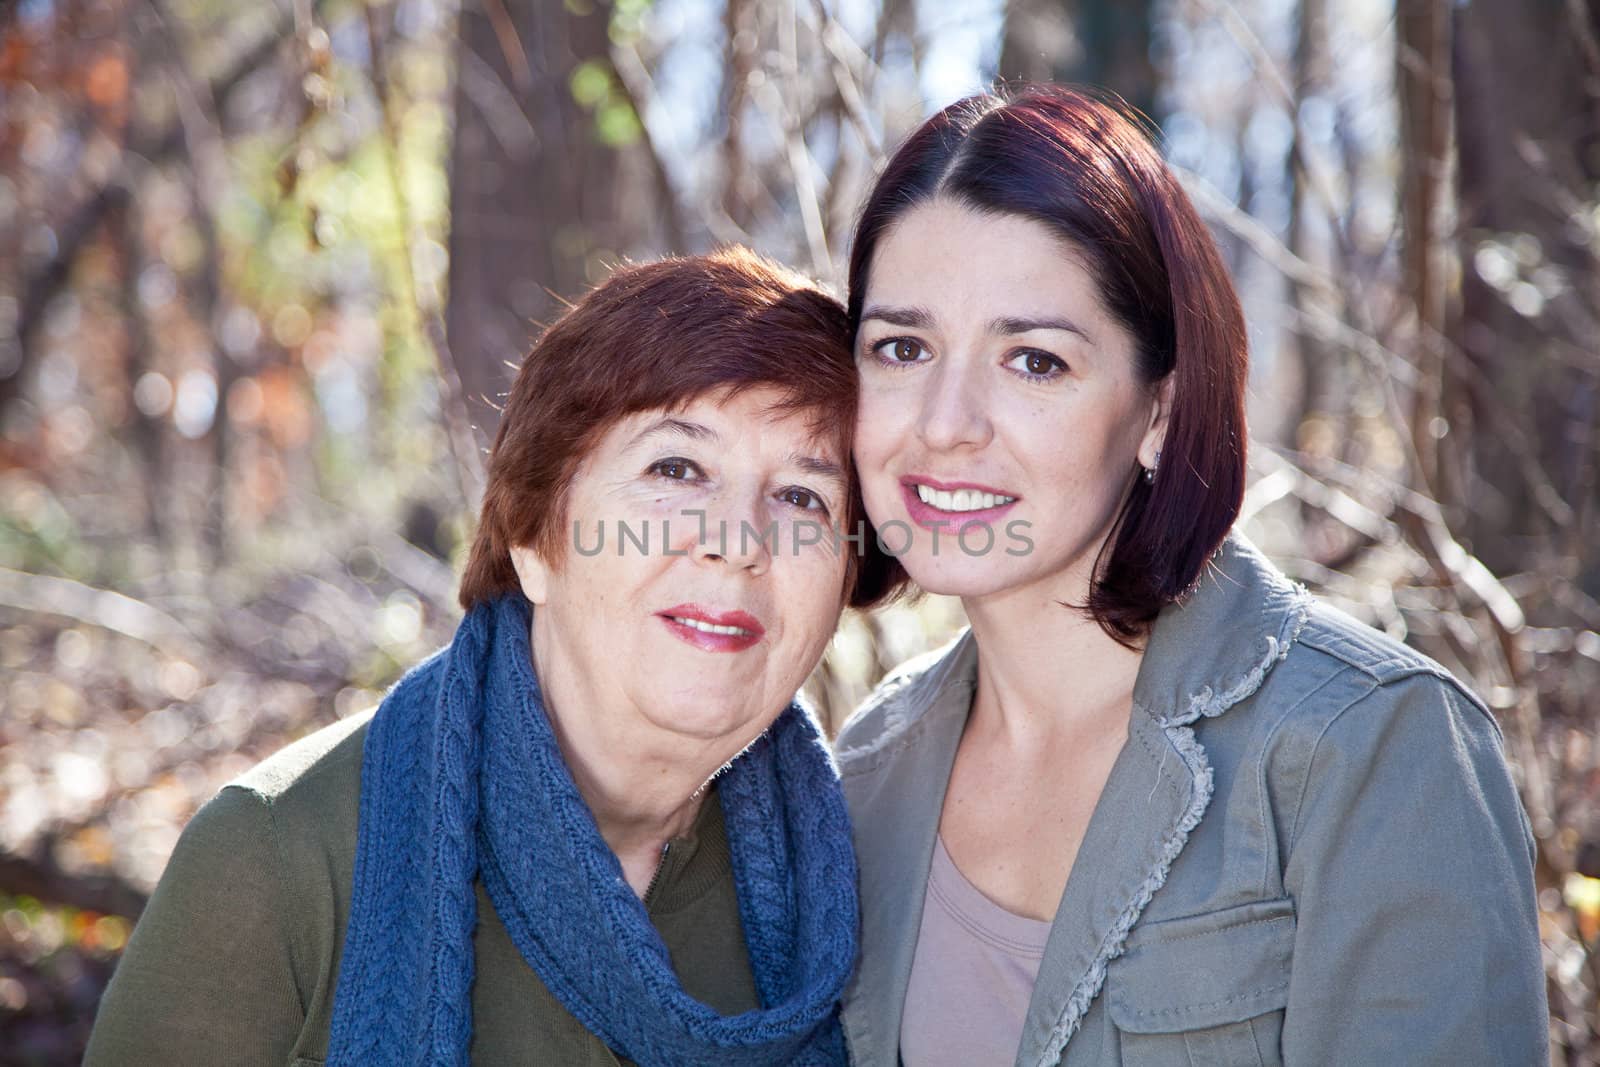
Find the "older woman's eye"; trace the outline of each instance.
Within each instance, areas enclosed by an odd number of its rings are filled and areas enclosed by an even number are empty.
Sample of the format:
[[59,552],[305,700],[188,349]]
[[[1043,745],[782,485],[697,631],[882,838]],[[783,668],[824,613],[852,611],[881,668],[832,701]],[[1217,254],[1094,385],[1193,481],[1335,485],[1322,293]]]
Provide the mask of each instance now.
[[675,457],[660,460],[652,464],[648,469],[649,473],[675,480],[690,480],[700,476],[701,472],[697,465],[685,459]]
[[1016,353],[1006,362],[1008,366],[1025,374],[1032,378],[1048,378],[1053,377],[1066,370],[1066,364],[1060,358],[1040,350],[1030,349]]
[[822,498],[812,491],[799,487],[791,487],[781,491],[779,498],[790,504],[805,509],[827,511],[826,505]]
[[898,337],[885,339],[873,345],[873,350],[885,363],[914,363],[923,361],[926,353],[921,343],[911,338]]

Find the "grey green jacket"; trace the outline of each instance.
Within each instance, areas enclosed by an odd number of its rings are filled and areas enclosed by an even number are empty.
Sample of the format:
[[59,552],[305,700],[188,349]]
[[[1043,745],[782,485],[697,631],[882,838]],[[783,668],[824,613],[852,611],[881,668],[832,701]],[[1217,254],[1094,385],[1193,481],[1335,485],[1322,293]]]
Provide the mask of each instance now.
[[[1527,1065],[1548,1063],[1546,1007],[1533,879],[1533,840],[1503,756],[1500,731],[1486,708],[1438,664],[1307,596],[1238,536],[1232,536],[1189,599],[1158,617],[1135,686],[1128,736],[1090,822],[1054,920],[1015,1060],[1018,1065],[1184,1064]],[[977,680],[977,649],[970,634],[890,677],[844,729],[837,745],[862,873],[863,957],[845,1003],[844,1023],[854,1062],[869,1067],[896,1065],[901,1019],[943,795]]]

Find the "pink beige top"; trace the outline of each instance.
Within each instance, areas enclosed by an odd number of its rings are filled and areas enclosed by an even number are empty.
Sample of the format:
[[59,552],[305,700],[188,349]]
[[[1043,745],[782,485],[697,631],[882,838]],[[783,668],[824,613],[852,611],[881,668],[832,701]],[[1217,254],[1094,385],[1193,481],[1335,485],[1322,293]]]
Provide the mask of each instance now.
[[967,1067],[1013,1063],[1051,923],[1017,915],[996,904],[969,882],[952,861],[941,838],[936,843],[902,1020],[901,1053],[905,1067]]

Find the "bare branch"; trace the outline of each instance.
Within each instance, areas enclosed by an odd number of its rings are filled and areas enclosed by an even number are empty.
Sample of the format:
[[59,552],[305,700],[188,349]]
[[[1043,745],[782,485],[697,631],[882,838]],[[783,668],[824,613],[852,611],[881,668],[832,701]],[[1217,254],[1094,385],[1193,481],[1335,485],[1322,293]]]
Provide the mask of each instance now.
[[24,611],[61,616],[136,640],[168,654],[193,659],[203,654],[195,635],[176,619],[146,602],[109,590],[96,588],[71,579],[36,574],[0,567],[0,605]]
[[144,893],[112,873],[76,874],[64,871],[55,860],[49,838],[42,841],[30,857],[0,852],[0,887],[9,893],[27,895],[49,904],[62,905],[137,920],[148,900]]
[[687,237],[680,197],[664,160],[660,132],[648,118],[655,98],[653,81],[636,48],[630,43],[613,43],[611,54],[613,68],[643,131],[644,148],[654,175],[659,205],[664,213],[668,239],[674,251],[687,252]]

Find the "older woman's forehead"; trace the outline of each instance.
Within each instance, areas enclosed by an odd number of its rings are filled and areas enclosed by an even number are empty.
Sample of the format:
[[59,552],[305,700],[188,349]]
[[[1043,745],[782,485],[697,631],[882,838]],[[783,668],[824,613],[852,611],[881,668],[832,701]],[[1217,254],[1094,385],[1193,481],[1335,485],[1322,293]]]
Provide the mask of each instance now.
[[[781,383],[753,383],[737,387],[721,387],[688,398],[667,408],[655,408],[632,413],[624,417],[638,428],[636,433],[654,429],[661,433],[677,433],[683,436],[703,436],[707,431],[717,433],[714,424],[730,417],[753,417],[772,427],[798,431],[807,451],[842,458],[848,454],[853,428],[849,420],[841,420],[840,412],[813,402]],[[708,420],[696,420],[694,412],[717,413]]]

